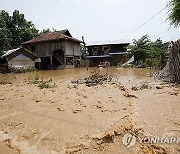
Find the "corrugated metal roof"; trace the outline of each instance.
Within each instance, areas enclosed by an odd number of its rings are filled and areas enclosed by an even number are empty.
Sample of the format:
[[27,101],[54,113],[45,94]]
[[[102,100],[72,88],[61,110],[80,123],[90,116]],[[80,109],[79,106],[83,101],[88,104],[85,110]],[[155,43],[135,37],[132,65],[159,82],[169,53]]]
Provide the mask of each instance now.
[[123,39],[125,40],[114,40],[100,41],[89,42],[87,43],[86,44],[87,47],[90,46],[106,45],[110,45],[123,44],[130,44],[130,41],[128,40]]
[[4,59],[5,57],[7,61],[8,59],[8,61],[18,56],[19,56],[23,57],[21,56],[23,53],[24,56],[29,58],[33,60],[35,60],[37,57],[32,53],[26,49],[21,47],[21,48],[12,49],[7,51],[4,51],[5,55],[4,53],[0,58]]
[[110,55],[100,55],[98,56],[87,56],[88,59],[93,58],[104,58],[113,57]]
[[13,49],[6,51],[2,51],[6,54],[4,54],[0,57],[3,58],[18,50],[21,48],[15,48],[17,49]]
[[109,55],[119,55],[128,54],[128,52],[112,52],[114,53],[109,53]]
[[24,43],[22,44],[27,44],[39,42],[49,41],[54,40],[58,40],[62,39],[66,40],[70,40],[81,43],[83,41],[81,41],[77,39],[72,37],[68,30],[60,30],[62,31],[57,31],[46,34],[43,34],[31,40]]

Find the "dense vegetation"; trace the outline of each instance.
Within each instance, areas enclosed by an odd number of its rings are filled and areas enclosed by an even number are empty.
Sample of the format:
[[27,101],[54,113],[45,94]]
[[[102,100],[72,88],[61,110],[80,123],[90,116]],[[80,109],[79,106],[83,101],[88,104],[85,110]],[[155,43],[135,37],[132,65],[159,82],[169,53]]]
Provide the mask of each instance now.
[[180,0],[170,0],[169,5],[169,18],[171,22],[171,24],[175,25],[175,27],[176,27],[180,26]]
[[131,45],[129,46],[129,50],[130,52],[129,57],[134,55],[135,59],[135,63],[136,65],[140,65],[146,67],[160,67],[161,65],[161,61],[163,57],[168,51],[168,49],[169,43],[164,43],[161,39],[157,39],[155,42],[151,41],[151,40],[148,35],[144,35],[146,36],[142,36],[140,39],[136,40],[133,41],[133,45]]
[[33,38],[34,37],[38,35],[38,30],[37,30],[32,22],[25,19],[24,14],[21,13],[17,10],[14,11],[11,17],[9,14],[9,13],[3,10],[1,11],[0,12],[0,51],[8,50],[9,49],[19,47],[21,44],[22,43]]
[[55,31],[55,29],[44,29],[41,31],[35,28],[34,24],[30,21],[27,21],[24,16],[25,15],[21,13],[17,10],[14,11],[12,15],[12,16],[7,12],[5,10],[1,10],[0,13],[0,56],[2,53],[2,51],[5,51],[10,49],[19,47],[22,43],[31,39],[41,34],[45,33],[49,33],[53,31]]

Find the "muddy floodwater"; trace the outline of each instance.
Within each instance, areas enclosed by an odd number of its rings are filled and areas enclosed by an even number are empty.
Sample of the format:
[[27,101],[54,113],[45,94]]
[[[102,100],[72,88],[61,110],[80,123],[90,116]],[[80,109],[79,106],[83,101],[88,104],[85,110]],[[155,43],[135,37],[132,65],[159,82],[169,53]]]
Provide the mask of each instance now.
[[[152,69],[118,68],[99,69],[95,68],[78,68],[73,69],[41,71],[37,72],[20,74],[0,74],[0,153],[4,154],[11,153],[9,154],[22,153],[28,154],[37,153],[85,153],[106,154],[115,153],[128,154],[135,153],[139,154],[144,153],[153,154],[180,153],[180,86],[175,84],[165,83],[147,76],[147,74],[155,70]],[[88,86],[82,82],[87,77],[97,73],[108,76],[106,80],[96,85]],[[153,137],[154,142],[150,142]]]

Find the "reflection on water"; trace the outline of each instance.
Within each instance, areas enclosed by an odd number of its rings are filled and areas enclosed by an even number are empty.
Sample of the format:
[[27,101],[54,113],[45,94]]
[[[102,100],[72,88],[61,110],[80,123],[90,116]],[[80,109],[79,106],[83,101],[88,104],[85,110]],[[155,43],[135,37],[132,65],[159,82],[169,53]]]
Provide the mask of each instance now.
[[[118,74],[124,76],[129,76],[135,78],[143,78],[147,77],[147,73],[149,73],[157,70],[152,69],[138,68],[137,68],[118,68],[112,67],[107,69],[101,68],[89,68],[87,71],[87,68],[78,68],[59,70],[46,70],[40,71],[38,72],[40,76],[40,77],[49,78],[53,78],[54,80],[58,80],[58,79],[62,80],[69,79],[76,79],[89,76],[92,72],[97,71],[95,72],[105,73],[107,72],[111,74]],[[28,73],[16,74],[12,73],[8,74],[0,74],[0,80],[5,79],[13,81],[21,81],[29,79],[27,78],[32,78],[38,73],[36,72],[31,72],[33,73]]]

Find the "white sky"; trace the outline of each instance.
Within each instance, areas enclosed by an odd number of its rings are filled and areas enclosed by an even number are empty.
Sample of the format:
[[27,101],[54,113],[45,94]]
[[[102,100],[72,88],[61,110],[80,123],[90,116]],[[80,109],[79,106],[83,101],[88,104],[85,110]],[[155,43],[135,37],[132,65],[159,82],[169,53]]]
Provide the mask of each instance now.
[[[87,42],[96,41],[113,40],[117,40],[121,38],[130,32],[156,14],[167,5],[168,0],[31,0],[27,1],[23,0],[0,0],[0,10],[4,9],[11,14],[16,9],[25,14],[25,19],[32,21],[35,25],[37,29],[55,28],[57,30],[65,29],[69,29],[70,33],[76,38],[81,39],[81,36],[84,36]],[[150,36],[152,40],[156,40],[157,38],[161,38],[166,41],[176,40],[180,38],[180,28],[175,28],[169,25],[169,21],[167,21],[167,11],[169,10],[164,10],[155,18],[138,30],[125,38],[130,40],[137,39],[146,34]]]

